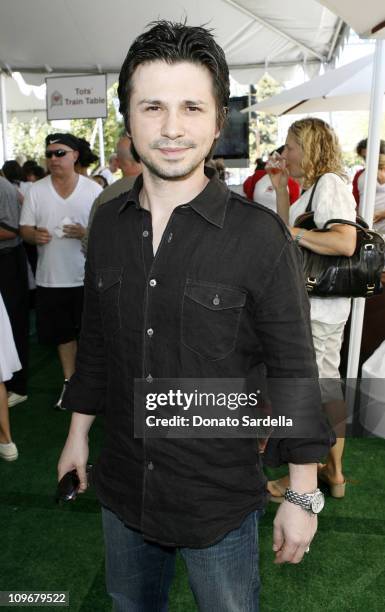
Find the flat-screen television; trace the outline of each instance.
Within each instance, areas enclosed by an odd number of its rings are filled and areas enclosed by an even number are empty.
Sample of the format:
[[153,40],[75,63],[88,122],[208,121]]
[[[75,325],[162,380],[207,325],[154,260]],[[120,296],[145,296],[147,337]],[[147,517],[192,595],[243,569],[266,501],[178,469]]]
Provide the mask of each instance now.
[[216,146],[213,157],[216,158],[222,158],[227,161],[244,160],[249,160],[249,117],[248,113],[241,113],[240,111],[248,106],[248,96],[243,96],[239,97],[231,97],[229,103],[229,110],[226,123]]

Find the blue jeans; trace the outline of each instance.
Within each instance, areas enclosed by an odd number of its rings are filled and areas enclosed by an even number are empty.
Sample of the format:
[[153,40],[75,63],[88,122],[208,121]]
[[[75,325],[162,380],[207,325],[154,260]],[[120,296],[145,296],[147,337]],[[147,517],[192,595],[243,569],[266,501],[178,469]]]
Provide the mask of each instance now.
[[[185,548],[178,549],[186,564],[190,585],[200,612],[258,612],[259,577],[258,560],[258,520],[263,512],[256,511],[248,515],[239,528],[230,532],[218,543],[201,549]],[[106,576],[107,590],[114,601],[114,612],[167,612],[168,595],[174,574],[176,549],[164,547],[145,541],[140,533],[130,529],[122,523],[114,513],[103,507],[102,511],[106,556]]]

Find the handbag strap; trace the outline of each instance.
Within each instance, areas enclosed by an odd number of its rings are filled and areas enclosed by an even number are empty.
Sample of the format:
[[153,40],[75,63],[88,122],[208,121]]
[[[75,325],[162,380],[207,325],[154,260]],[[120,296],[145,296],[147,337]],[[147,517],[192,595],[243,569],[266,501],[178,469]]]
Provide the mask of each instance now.
[[[359,223],[346,220],[342,219],[333,219],[326,221],[322,229],[325,230],[327,229],[328,225],[333,224],[337,224],[337,223],[346,225],[350,225],[364,231],[366,234],[369,227],[363,218],[359,216]],[[312,203],[317,185],[319,181],[323,175],[320,175],[316,180],[313,186],[309,201],[305,211],[307,213],[312,211]]]
[[313,186],[309,201],[307,206],[304,212],[311,212],[312,210],[312,203],[314,196],[315,191],[318,183],[322,176],[321,174],[316,180]]
[[324,223],[323,230],[327,229],[327,226],[331,224],[340,224],[349,225],[368,233],[368,226],[367,226],[363,224],[342,219],[331,219]]

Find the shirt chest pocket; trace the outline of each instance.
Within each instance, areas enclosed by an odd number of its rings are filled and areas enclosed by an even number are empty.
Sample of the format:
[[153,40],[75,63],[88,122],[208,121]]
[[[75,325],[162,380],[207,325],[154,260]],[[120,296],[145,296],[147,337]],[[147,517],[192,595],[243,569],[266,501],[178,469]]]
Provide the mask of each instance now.
[[107,339],[115,334],[121,327],[120,298],[122,279],[122,268],[103,268],[96,271],[96,286],[99,296],[100,310],[104,334]]
[[182,309],[181,336],[182,342],[186,347],[207,359],[212,360],[222,359],[234,350],[238,334],[239,324],[242,312],[246,302],[246,293],[235,287],[224,286],[214,283],[195,281],[187,279],[184,292]]

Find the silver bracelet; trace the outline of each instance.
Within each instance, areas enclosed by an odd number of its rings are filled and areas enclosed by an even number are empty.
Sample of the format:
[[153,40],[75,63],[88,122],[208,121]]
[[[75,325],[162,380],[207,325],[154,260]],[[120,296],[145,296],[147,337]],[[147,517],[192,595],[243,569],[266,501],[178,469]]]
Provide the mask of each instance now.
[[295,236],[294,241],[295,243],[299,243],[299,242],[302,238],[306,232],[308,230],[303,230],[301,233],[301,231]]

